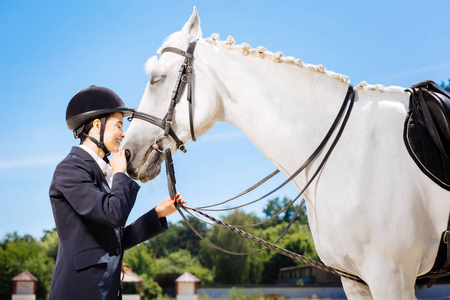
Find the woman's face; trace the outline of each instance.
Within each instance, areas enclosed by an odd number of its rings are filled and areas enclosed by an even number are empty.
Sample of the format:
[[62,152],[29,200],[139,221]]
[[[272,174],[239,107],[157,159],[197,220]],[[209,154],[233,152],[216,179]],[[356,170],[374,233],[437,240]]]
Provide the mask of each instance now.
[[104,143],[107,149],[111,152],[115,153],[119,151],[120,144],[125,136],[125,132],[123,130],[123,115],[120,111],[110,115],[107,119],[105,126],[104,139]]

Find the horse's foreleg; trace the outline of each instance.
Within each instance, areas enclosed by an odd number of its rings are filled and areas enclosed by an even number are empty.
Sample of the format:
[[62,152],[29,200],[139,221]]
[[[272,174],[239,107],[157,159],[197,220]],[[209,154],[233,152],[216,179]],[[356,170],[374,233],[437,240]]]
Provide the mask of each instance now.
[[404,265],[400,267],[385,260],[381,262],[377,262],[376,266],[372,265],[372,268],[368,268],[369,272],[367,272],[365,280],[367,285],[348,279],[342,278],[343,286],[348,299],[379,300],[399,299],[412,300],[416,299],[414,287],[417,270],[412,267],[413,263],[408,266]]
[[367,285],[360,283],[350,279],[343,278],[341,277],[342,284],[347,297],[350,300],[371,300],[373,299],[369,288]]
[[[408,264],[397,262],[391,262],[386,259],[382,260],[373,260],[368,269],[366,267],[364,279],[367,284],[366,289],[372,297],[367,299],[380,300],[399,299],[412,300],[416,299],[414,287],[417,271],[414,266],[414,263],[408,263]],[[364,296],[355,297],[355,299],[366,299]],[[358,289],[354,288],[357,292],[361,292],[361,287]],[[348,282],[346,285],[349,286]]]
[[371,292],[374,300],[399,299],[411,300],[415,300],[414,280],[412,280],[406,276],[402,276],[397,273],[392,275],[392,274],[387,274],[382,278],[378,280],[375,280],[369,283]]

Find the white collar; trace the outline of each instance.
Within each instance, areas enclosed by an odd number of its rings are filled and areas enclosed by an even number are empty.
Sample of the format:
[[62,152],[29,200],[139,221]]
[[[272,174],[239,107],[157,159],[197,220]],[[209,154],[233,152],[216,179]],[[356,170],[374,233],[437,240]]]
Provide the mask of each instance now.
[[101,158],[91,149],[85,145],[79,145],[80,149],[81,148],[91,155],[92,157],[99,166],[103,173],[105,177],[105,178],[111,188],[113,173],[113,171],[110,165],[108,164]]

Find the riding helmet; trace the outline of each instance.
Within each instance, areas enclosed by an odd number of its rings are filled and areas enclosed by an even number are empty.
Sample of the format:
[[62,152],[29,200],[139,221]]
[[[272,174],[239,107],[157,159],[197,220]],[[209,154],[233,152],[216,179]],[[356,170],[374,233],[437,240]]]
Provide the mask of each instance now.
[[87,122],[93,120],[97,117],[117,112],[123,112],[124,117],[129,116],[134,113],[134,109],[126,107],[121,98],[113,91],[107,88],[93,85],[80,91],[71,99],[67,107],[66,114],[66,121],[69,129],[74,132],[75,138],[78,138],[82,130],[83,125]]

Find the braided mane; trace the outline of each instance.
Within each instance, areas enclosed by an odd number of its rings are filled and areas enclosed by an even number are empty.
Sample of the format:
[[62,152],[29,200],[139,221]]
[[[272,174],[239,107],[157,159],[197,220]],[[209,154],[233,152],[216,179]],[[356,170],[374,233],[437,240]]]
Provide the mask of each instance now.
[[[331,77],[341,81],[347,84],[350,82],[349,77],[326,69],[322,64],[314,65],[306,63],[299,59],[289,56],[283,56],[283,52],[278,52],[274,53],[266,50],[264,47],[260,46],[256,48],[251,48],[250,44],[244,43],[240,44],[235,44],[235,39],[229,35],[226,41],[219,41],[219,34],[215,33],[210,37],[205,39],[206,42],[212,45],[217,45],[229,50],[237,51],[244,56],[252,55],[264,59],[270,59],[276,63],[285,63],[297,65],[297,66],[309,69],[316,72],[323,73]],[[355,88],[360,89],[368,89],[377,91],[385,88],[384,86],[379,84],[375,85],[368,85],[364,80]]]
[[317,72],[324,73],[345,83],[349,83],[349,77],[327,70],[323,65],[314,65],[305,63],[300,59],[295,58],[290,56],[283,56],[283,53],[281,52],[274,53],[266,50],[264,47],[260,46],[256,48],[251,48],[250,44],[244,43],[239,45],[235,45],[235,40],[232,36],[228,36],[227,41],[219,41],[219,34],[215,33],[210,37],[205,39],[205,41],[212,45],[217,45],[229,50],[233,50],[237,51],[244,56],[252,55],[258,57],[262,59],[270,59],[276,63],[287,63],[292,64],[312,70]]

